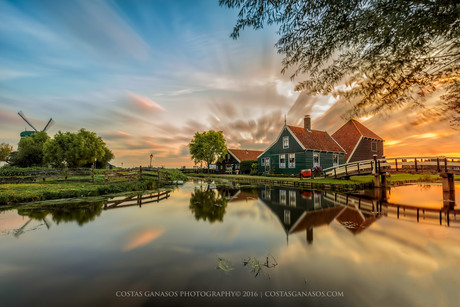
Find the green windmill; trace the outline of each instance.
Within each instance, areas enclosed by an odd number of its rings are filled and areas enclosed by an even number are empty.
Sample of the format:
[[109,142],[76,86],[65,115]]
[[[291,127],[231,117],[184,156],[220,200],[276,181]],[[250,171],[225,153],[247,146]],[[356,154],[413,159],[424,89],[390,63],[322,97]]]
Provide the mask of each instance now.
[[[27,136],[29,136],[39,131],[29,122],[21,110],[18,114],[33,130],[34,131],[30,131],[26,130],[20,133],[21,138]],[[47,131],[47,129],[51,127],[54,123],[54,122],[51,117],[50,119],[42,131]]]

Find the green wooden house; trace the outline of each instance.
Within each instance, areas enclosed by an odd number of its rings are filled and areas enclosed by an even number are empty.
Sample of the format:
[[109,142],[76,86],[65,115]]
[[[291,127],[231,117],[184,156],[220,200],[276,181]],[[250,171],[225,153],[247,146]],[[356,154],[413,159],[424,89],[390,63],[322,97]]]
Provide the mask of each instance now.
[[311,118],[307,115],[304,119],[304,127],[297,127],[286,125],[283,127],[275,142],[270,145],[262,154],[258,156],[258,163],[259,171],[263,173],[280,174],[298,174],[304,169],[311,169],[316,166],[321,166],[323,169],[345,163],[345,151],[327,132],[323,131],[311,130]]

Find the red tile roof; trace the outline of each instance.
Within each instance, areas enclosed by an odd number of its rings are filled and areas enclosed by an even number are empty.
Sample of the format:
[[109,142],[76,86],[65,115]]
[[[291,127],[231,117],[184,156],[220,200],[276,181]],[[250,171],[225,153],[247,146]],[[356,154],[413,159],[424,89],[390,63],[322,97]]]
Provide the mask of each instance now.
[[257,160],[257,158],[263,151],[250,150],[236,149],[228,149],[228,151],[232,154],[241,162],[241,161],[250,160]]
[[287,126],[290,130],[306,149],[311,149],[327,151],[338,152],[345,152],[337,143],[327,132],[323,131],[314,130],[308,131],[304,128],[291,126]]
[[349,157],[362,136],[383,141],[384,140],[369,129],[357,121],[355,120],[350,120],[336,131],[332,136],[340,145],[346,152],[345,160],[348,160]]
[[363,217],[356,209],[352,209],[348,207],[335,219],[350,231],[354,234],[357,234],[368,228],[372,223],[376,221],[376,216],[371,216]]

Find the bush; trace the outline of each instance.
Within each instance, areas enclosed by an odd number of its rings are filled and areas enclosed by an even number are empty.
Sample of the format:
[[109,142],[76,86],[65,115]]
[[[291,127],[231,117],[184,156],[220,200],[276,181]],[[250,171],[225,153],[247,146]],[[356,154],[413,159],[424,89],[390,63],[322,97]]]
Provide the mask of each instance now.
[[240,166],[240,173],[243,174],[250,174],[252,171],[252,167],[254,163],[257,165],[257,160],[247,160],[245,161],[241,161]]

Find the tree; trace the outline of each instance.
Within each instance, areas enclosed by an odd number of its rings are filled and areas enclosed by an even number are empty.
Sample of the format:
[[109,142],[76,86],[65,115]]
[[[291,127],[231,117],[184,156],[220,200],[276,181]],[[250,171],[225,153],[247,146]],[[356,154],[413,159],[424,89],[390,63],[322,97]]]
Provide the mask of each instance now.
[[190,197],[190,203],[189,207],[198,222],[201,219],[213,223],[217,221],[222,222],[226,211],[227,200],[221,191],[210,190],[209,187],[206,190],[195,188]]
[[[264,24],[278,24],[280,37],[276,45],[278,52],[284,55],[282,73],[292,69],[291,74],[292,79],[302,75],[306,80],[298,83],[295,90],[304,90],[314,93],[342,95],[347,99],[354,102],[354,107],[348,112],[348,117],[379,113],[400,106],[428,108],[428,99],[436,94],[443,94],[434,107],[429,109],[439,120],[449,118],[453,124],[460,125],[460,3],[456,0],[308,0],[301,1],[290,0],[220,0],[220,5],[240,9],[237,21],[231,35],[235,40],[246,26],[256,29],[263,28]],[[337,87],[344,84],[348,86],[345,91]]]
[[195,133],[194,137],[189,144],[190,153],[195,164],[197,164],[201,162],[205,162],[209,173],[209,165],[216,161],[222,157],[227,153],[226,142],[224,137],[222,131],[209,130],[209,131],[201,133]]
[[50,139],[46,132],[40,131],[28,136],[21,138],[18,144],[18,148],[17,152],[11,154],[9,161],[11,165],[23,167],[40,166],[44,166],[44,157],[43,152],[44,144]]
[[10,145],[6,143],[1,143],[0,146],[0,161],[7,161],[7,160],[13,149],[14,148]]
[[107,147],[103,140],[94,133],[81,128],[78,133],[67,132],[63,133],[60,131],[55,135],[53,139],[46,143],[44,149],[45,161],[52,164],[55,167],[65,167],[74,168],[81,167],[87,164],[91,164],[96,160],[101,162],[103,167],[114,157],[113,153]]

